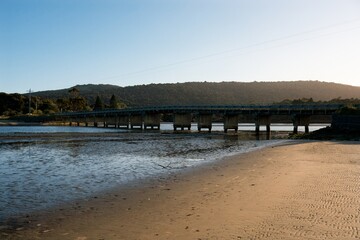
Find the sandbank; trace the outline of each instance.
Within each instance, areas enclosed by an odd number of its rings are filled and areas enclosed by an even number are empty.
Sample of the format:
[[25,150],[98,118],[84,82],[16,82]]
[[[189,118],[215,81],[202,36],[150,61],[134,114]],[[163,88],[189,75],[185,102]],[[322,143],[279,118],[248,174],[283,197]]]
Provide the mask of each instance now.
[[199,167],[190,171],[170,175],[165,178],[153,179],[138,186],[116,189],[90,199],[79,201],[42,213],[31,215],[24,218],[23,223],[8,229],[6,225],[0,227],[0,239],[72,239],[76,240],[141,239],[360,239],[360,145],[356,142],[333,142],[297,141],[290,144],[285,144],[231,157]]

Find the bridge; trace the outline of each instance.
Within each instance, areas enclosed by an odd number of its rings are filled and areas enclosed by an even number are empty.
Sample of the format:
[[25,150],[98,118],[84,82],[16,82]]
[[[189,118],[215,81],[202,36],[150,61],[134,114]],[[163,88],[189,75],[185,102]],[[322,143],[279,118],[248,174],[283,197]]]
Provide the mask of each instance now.
[[222,121],[224,124],[224,131],[233,130],[237,133],[239,123],[253,123],[255,126],[255,130],[258,134],[261,126],[266,126],[266,131],[270,133],[270,127],[272,123],[292,123],[294,127],[294,133],[298,133],[298,126],[305,126],[305,132],[309,132],[309,125],[313,123],[331,123],[332,115],[341,108],[345,106],[341,104],[307,104],[305,105],[247,105],[225,106],[165,106],[143,107],[85,112],[72,112],[60,113],[55,115],[55,120],[69,125],[103,127],[110,127],[130,129],[160,129],[160,123],[165,116],[172,120],[174,131],[181,130],[191,130],[191,122],[197,122],[197,127],[199,131],[206,129],[210,132],[214,121]]

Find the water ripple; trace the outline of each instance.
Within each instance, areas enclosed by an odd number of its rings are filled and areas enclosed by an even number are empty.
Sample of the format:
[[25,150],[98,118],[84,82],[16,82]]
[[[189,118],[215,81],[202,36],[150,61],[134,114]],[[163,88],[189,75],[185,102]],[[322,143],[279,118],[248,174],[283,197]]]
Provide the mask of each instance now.
[[196,166],[205,162],[216,160],[228,155],[246,151],[266,145],[275,143],[277,141],[240,141],[236,139],[228,139],[216,135],[184,134],[136,133],[138,134],[123,133],[119,134],[85,135],[78,137],[55,136],[51,137],[28,137],[26,143],[20,138],[0,142],[0,221],[13,216],[45,208],[56,204],[75,199],[88,197],[99,191],[140,179],[157,176],[182,169]]

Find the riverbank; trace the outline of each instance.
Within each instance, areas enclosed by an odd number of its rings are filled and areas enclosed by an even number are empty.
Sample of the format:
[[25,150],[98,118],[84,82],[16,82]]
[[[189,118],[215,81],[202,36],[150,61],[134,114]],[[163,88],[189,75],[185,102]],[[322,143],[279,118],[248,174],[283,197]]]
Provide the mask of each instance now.
[[356,239],[360,237],[360,198],[358,194],[360,187],[358,179],[360,172],[360,144],[348,142],[299,142],[301,143],[272,147],[232,157],[197,168],[189,172],[175,174],[130,188],[116,189],[109,193],[84,201],[73,203],[43,214],[27,216],[22,221],[14,222],[11,230],[8,226],[1,226],[1,239],[75,239],[79,240],[100,239]]
[[44,125],[42,123],[28,122],[22,122],[10,120],[4,120],[0,119],[0,126],[40,126]]
[[327,127],[312,132],[308,134],[303,134],[290,136],[290,138],[297,139],[319,140],[323,140],[321,141],[327,140],[348,141],[360,141],[360,131],[355,129],[335,129],[331,127]]

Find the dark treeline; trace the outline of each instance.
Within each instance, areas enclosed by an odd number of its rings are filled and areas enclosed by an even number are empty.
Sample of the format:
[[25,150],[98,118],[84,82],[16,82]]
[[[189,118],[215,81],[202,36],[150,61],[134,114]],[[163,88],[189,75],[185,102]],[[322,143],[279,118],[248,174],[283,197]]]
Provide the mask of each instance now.
[[275,103],[276,104],[284,104],[297,105],[316,104],[342,104],[349,107],[355,106],[360,104],[360,99],[357,98],[343,99],[339,97],[337,98],[335,98],[328,101],[324,101],[318,100],[320,101],[314,101],[313,98],[307,98],[297,99],[289,100],[291,99],[286,99],[282,101]]
[[67,96],[60,98],[55,99],[47,98],[42,97],[34,95],[30,95],[12,94],[0,93],[0,116],[16,116],[28,114],[36,115],[51,114],[62,112],[85,111],[99,110],[108,109],[118,109],[126,107],[126,105],[118,100],[113,94],[110,99],[105,99],[106,103],[104,104],[100,96],[97,96],[96,102],[90,104],[86,97],[80,95],[80,91],[76,88],[71,88],[68,92]]
[[[30,108],[30,113],[34,115],[51,114],[61,112],[84,111],[111,109],[117,109],[126,108],[125,104],[118,101],[114,94],[110,99],[108,104],[104,104],[100,96],[97,96],[94,104],[88,104],[86,98],[76,95],[65,98],[59,98],[55,100],[51,99],[47,99],[37,96],[31,96],[31,103],[29,109],[29,97],[19,94],[12,94],[0,93],[0,115],[5,116],[14,116],[28,114]],[[336,98],[328,101],[315,101],[311,98],[304,98],[298,99],[291,100],[287,99],[279,102],[273,104],[305,105],[303,104],[343,104],[350,107],[356,105],[360,105],[360,99],[355,98],[347,99]]]

